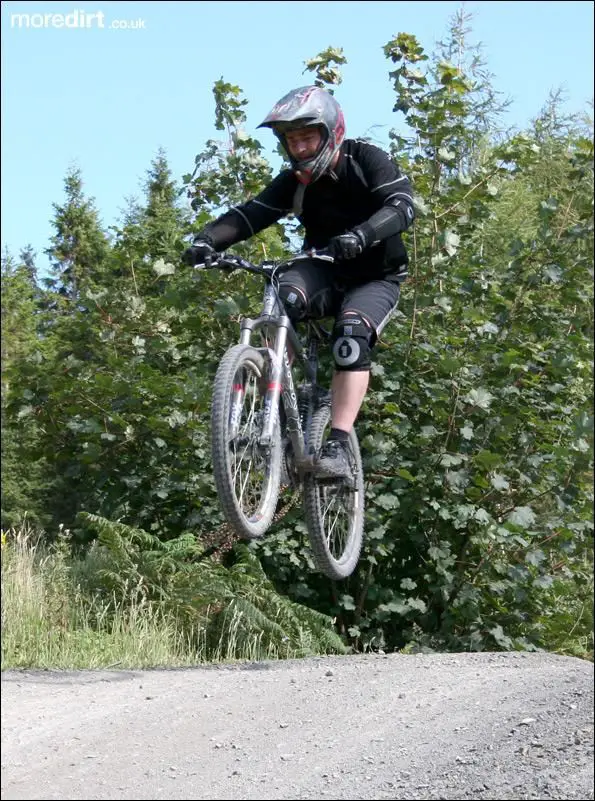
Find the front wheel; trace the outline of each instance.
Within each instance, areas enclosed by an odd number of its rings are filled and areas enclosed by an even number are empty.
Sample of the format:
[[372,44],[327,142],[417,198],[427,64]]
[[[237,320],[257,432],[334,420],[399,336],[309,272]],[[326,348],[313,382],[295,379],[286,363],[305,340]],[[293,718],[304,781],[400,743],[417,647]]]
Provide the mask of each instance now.
[[267,363],[263,353],[248,345],[235,345],[224,354],[217,371],[214,384],[211,421],[211,442],[213,473],[219,500],[224,515],[240,537],[247,539],[261,538],[272,524],[278,500],[281,466],[281,443],[278,423],[271,443],[265,446],[260,444],[265,397]]
[[[340,481],[321,480],[312,473],[306,475],[304,481],[304,501],[306,522],[314,560],[318,569],[330,579],[339,580],[347,578],[355,569],[358,563],[363,541],[364,509],[364,486],[362,461],[356,431],[352,429],[349,439],[349,457],[353,472],[353,482],[350,486]],[[310,447],[315,453],[321,448],[326,437],[326,433],[330,431],[331,414],[329,406],[325,405],[316,410],[313,416],[310,431]]]

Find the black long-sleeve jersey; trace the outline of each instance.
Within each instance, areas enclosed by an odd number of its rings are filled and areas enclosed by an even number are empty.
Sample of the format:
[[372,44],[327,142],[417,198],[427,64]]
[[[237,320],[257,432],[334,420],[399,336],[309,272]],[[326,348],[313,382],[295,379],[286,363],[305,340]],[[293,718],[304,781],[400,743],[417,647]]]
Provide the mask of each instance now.
[[204,228],[200,235],[207,235],[217,250],[225,250],[235,243],[245,240],[294,211],[305,230],[304,248],[324,248],[331,238],[357,227],[363,231],[369,245],[359,257],[341,263],[340,270],[345,277],[366,279],[394,276],[403,281],[407,274],[408,255],[400,234],[412,224],[415,216],[410,182],[383,150],[367,142],[347,139],[342,144],[338,161],[333,170],[307,186],[300,184],[293,171],[288,169],[281,171],[261,193],[244,204],[234,207]]

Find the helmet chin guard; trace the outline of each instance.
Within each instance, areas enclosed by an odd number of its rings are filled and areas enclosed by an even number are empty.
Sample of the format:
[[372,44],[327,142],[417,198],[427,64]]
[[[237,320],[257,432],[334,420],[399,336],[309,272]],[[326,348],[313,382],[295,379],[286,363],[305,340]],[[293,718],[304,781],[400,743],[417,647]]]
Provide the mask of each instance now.
[[[316,86],[306,86],[291,91],[278,101],[258,128],[265,127],[271,128],[280,141],[287,154],[293,169],[302,183],[307,184],[314,182],[329,170],[330,166],[344,139],[345,133],[345,125],[342,110],[333,96],[325,90]],[[320,145],[315,156],[307,160],[297,160],[292,157],[286,142],[285,135],[289,130],[297,130],[312,126],[320,129],[322,136]]]

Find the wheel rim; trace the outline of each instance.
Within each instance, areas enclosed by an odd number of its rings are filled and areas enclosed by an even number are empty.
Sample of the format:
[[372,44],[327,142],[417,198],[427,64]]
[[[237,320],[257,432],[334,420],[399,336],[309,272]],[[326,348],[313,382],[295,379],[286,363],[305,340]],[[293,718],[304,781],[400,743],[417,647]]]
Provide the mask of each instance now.
[[270,498],[274,489],[273,475],[275,467],[273,457],[276,440],[269,447],[264,448],[258,444],[264,409],[264,399],[259,388],[259,380],[263,377],[253,362],[244,362],[235,373],[230,394],[230,400],[228,424],[229,456],[229,468],[237,504],[242,514],[248,523],[256,523],[260,521],[269,505]]

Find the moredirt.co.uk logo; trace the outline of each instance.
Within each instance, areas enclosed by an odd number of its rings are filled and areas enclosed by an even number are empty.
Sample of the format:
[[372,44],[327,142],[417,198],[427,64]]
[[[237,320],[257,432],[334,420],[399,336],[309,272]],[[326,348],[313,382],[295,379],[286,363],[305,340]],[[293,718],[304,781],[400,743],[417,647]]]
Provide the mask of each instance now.
[[10,13],[10,27],[20,29],[58,29],[63,28],[72,29],[145,29],[145,20],[141,18],[124,20],[120,19],[112,20],[107,20],[103,11],[88,12],[82,9],[75,9],[71,12],[66,14],[58,13]]

